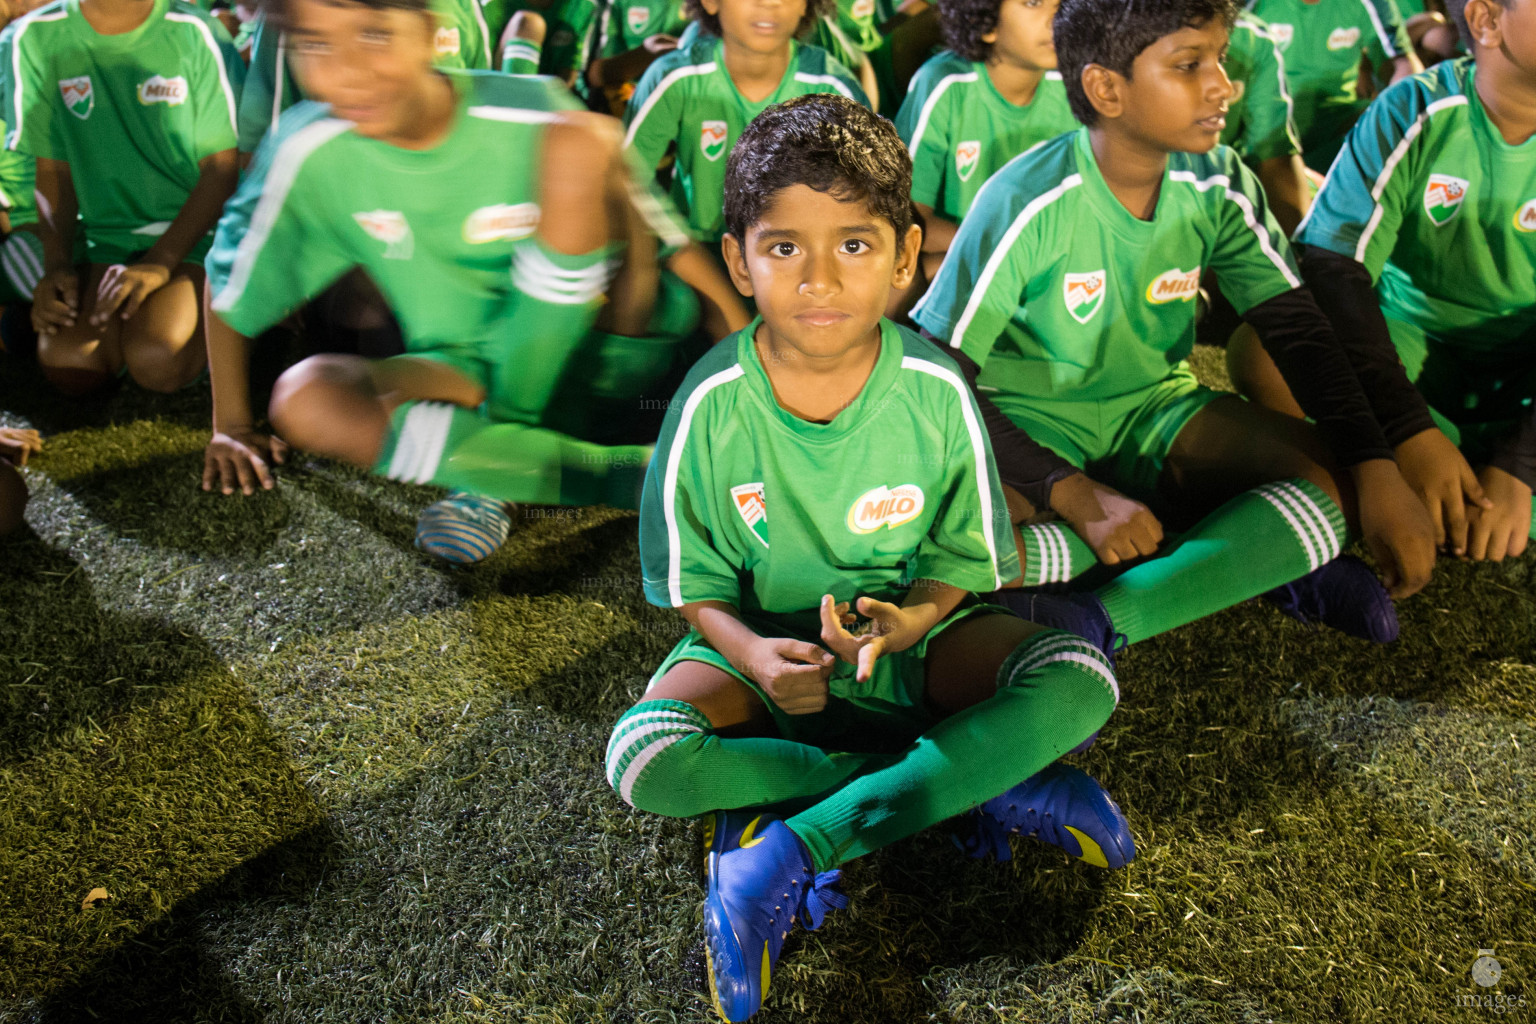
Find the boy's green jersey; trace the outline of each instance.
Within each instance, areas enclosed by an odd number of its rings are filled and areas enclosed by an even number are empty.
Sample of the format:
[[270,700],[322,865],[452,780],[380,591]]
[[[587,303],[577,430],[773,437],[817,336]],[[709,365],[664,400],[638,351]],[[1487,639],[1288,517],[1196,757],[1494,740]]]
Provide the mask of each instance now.
[[[267,23],[264,10],[256,15],[248,70],[238,110],[239,147],[242,153],[253,153],[264,136],[277,124],[282,113],[305,98],[288,64],[288,35]],[[491,69],[491,36],[475,0],[433,0],[433,8],[439,21],[434,43],[436,66],[449,69]]]
[[[35,223],[37,219],[37,207],[35,195],[35,157],[7,149],[0,152],[0,203],[8,214],[12,227]],[[0,102],[7,118],[13,108],[10,87],[12,60],[12,45],[18,25],[14,20],[0,34]],[[8,131],[5,120],[0,120],[0,134]]]
[[958,232],[934,282],[912,314],[918,324],[985,367],[978,383],[1018,396],[1095,401],[1129,394],[1167,378],[1188,357],[1194,341],[1196,300],[1202,273],[1213,269],[1239,313],[1301,285],[1287,242],[1267,208],[1259,181],[1231,149],[1219,145],[1207,154],[1174,153],[1169,158],[1153,220],[1136,219],[1112,194],[1096,164],[1086,128],[1049,141],[1009,164],[987,184]]
[[946,50],[927,61],[914,76],[894,124],[913,157],[912,199],[956,223],[964,217],[984,183],[1009,161],[1036,144],[1076,128],[1059,72],[1046,72],[1028,106],[1016,106],[999,93],[982,62],[971,61]]
[[824,593],[846,602],[864,595],[900,605],[908,584],[926,578],[973,591],[990,591],[1020,573],[1010,523],[981,416],[959,368],[944,352],[914,333],[882,320],[880,354],[858,398],[828,424],[810,423],[779,406],[753,340],[761,320],[757,321],[718,344],[693,368],[671,403],[648,471],[642,500],[640,545],[645,595],[653,604],[675,607],[702,600],[721,600],[785,635],[814,640],[820,635],[819,606]]
[[[90,262],[121,263],[150,248],[178,214],[200,177],[199,160],[236,146],[236,107],[245,68],[223,26],[196,6],[177,0],[156,0],[142,25],[118,36],[97,34],[81,13],[78,0],[57,0],[20,21],[11,43],[9,149],[69,164]],[[208,244],[205,240],[187,258],[200,261]]]
[[1474,352],[1530,357],[1536,336],[1536,138],[1512,147],[1491,123],[1475,89],[1475,63],[1465,58],[1443,63],[1387,89],[1360,118],[1297,234],[1297,241],[1359,260],[1376,280],[1382,307],[1387,316],[1413,324],[1434,338]]
[[819,48],[790,41],[791,56],[783,78],[774,93],[759,103],[749,102],[740,94],[726,69],[722,53],[723,43],[717,38],[702,34],[694,46],[668,54],[651,65],[638,85],[626,111],[626,146],[633,150],[647,170],[654,171],[674,141],[677,153],[671,194],[699,241],[714,244],[724,235],[723,186],[728,153],[748,123],[769,106],[801,95],[836,92],[867,106],[868,101],[854,76]]
[[1220,141],[1232,147],[1251,165],[1273,158],[1291,156],[1302,151],[1294,120],[1293,102],[1285,79],[1285,64],[1279,46],[1262,20],[1250,12],[1239,12],[1231,33],[1225,69],[1237,92],[1229,102],[1226,127]]
[[1367,104],[1358,95],[1359,66],[1362,53],[1377,70],[1387,61],[1407,54],[1412,48],[1394,0],[1252,0],[1248,8],[1269,25],[1270,36],[1280,45],[1304,158],[1308,166],[1323,172],[1337,153],[1354,119]]
[[600,57],[614,57],[636,48],[652,35],[661,34],[680,36],[690,23],[684,12],[682,0],[609,0],[602,12],[598,48]]
[[[498,41],[514,14],[520,11],[531,11],[540,15],[546,22],[546,32],[540,53],[539,73],[563,78],[583,70],[591,54],[598,23],[598,5],[596,0],[555,0],[543,7],[527,0],[490,0],[482,8],[493,44]],[[497,57],[497,67],[507,71],[507,56],[504,49]]]
[[[449,71],[458,99],[449,136],[429,150],[410,151],[357,135],[349,122],[329,117],[327,106],[308,101],[292,110],[260,148],[250,171],[227,206],[205,266],[215,311],[237,331],[251,337],[272,326],[354,266],[362,266],[380,288],[401,324],[408,349],[477,349],[510,295],[513,251],[531,243],[540,218],[539,164],[543,132],[560,111],[578,109],[574,98],[554,79],[476,71]],[[683,238],[681,224],[671,221],[663,238]]]

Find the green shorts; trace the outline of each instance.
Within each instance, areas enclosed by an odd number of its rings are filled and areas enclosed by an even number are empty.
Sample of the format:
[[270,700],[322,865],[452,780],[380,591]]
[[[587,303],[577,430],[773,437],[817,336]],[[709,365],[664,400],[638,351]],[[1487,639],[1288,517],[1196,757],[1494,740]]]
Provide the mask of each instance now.
[[40,238],[31,231],[18,229],[13,231],[0,242],[0,304],[31,303],[37,284],[43,275],[43,250]]
[[1162,381],[1125,395],[1099,400],[1048,400],[989,391],[988,397],[1016,424],[1033,438],[1082,470],[1144,502],[1156,497],[1158,482],[1175,439],[1196,413],[1224,393],[1199,384],[1187,363],[1181,363]]
[[1392,340],[1407,373],[1425,399],[1438,426],[1458,445],[1475,467],[1492,456],[1497,445],[1530,416],[1536,397],[1536,351],[1516,356],[1475,352],[1439,341],[1411,323],[1387,317]]
[[[672,650],[651,676],[652,685],[679,662],[692,660],[709,664],[747,684],[767,705],[783,738],[829,749],[868,751],[900,751],[942,717],[926,700],[925,654],[928,643],[945,629],[970,616],[982,614],[1013,614],[1006,609],[968,597],[953,613],[937,624],[914,647],[877,660],[871,680],[861,685],[855,681],[855,667],[839,660],[829,680],[830,699],[824,711],[793,716],[781,710],[759,685],[731,666],[727,659],[706,642],[696,630],[690,631]],[[782,635],[782,630],[769,624],[746,620],[762,636]],[[808,642],[819,643],[819,638],[810,638]]]

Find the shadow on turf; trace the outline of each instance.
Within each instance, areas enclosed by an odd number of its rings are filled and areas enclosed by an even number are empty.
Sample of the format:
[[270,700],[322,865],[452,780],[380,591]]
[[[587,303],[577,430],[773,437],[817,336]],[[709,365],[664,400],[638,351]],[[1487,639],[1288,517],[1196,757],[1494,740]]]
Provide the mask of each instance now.
[[215,880],[210,880],[161,918],[59,989],[38,1008],[37,1019],[45,1024],[84,1021],[150,1022],[215,1021],[252,1024],[268,1019],[261,1009],[239,992],[228,972],[203,952],[205,941],[200,919],[230,905],[281,897],[297,898],[303,891],[312,890],[339,856],[341,841],[330,822],[320,822],[270,847]]

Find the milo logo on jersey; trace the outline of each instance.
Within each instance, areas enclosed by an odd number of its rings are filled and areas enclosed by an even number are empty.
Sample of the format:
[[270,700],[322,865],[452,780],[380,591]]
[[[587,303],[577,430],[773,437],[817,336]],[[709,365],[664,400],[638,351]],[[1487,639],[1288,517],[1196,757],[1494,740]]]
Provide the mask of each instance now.
[[1529,233],[1536,232],[1536,198],[1526,202],[1516,213],[1513,219],[1514,225],[1518,231]]
[[1102,306],[1106,291],[1106,270],[1098,270],[1086,273],[1067,273],[1064,278],[1063,291],[1066,308],[1072,317],[1080,323],[1085,324],[1094,317]]
[[451,28],[439,25],[434,36],[434,51],[437,56],[442,57],[454,56],[460,53],[460,31],[457,27]]
[[849,530],[856,534],[870,534],[882,528],[893,529],[914,519],[921,514],[924,506],[924,494],[916,484],[902,484],[892,489],[882,485],[863,493],[854,501],[847,514],[846,520]]
[[645,6],[631,6],[626,9],[626,25],[631,35],[637,35],[645,29],[650,19],[650,9]]
[[1288,48],[1294,37],[1294,28],[1293,24],[1271,23],[1269,27],[1269,36],[1282,51]]
[[91,78],[87,75],[74,78],[60,80],[58,83],[66,108],[77,117],[83,120],[89,117],[94,105],[94,96]]
[[1358,44],[1362,31],[1357,27],[1337,27],[1329,35],[1326,42],[1327,48],[1335,51],[1353,48]]
[[377,210],[369,212],[353,213],[354,219],[364,232],[387,245],[383,256],[393,259],[410,259],[413,251],[413,233],[403,214],[397,211]]
[[719,120],[710,120],[701,122],[700,149],[705,158],[711,161],[716,161],[723,155],[726,150],[728,138],[728,127],[727,122]]
[[461,233],[465,241],[471,244],[483,244],[500,240],[512,240],[528,236],[534,231],[540,221],[541,213],[540,207],[534,203],[500,204],[478,208],[467,217]]
[[189,98],[189,86],[185,77],[166,78],[157,74],[137,85],[137,94],[139,102],[143,105],[150,105],[156,103],[164,103],[170,106],[180,105]]
[[767,549],[769,545],[763,482],[756,482],[732,487],[730,492],[737,511],[753,536]]
[[978,165],[982,144],[978,141],[963,141],[957,146],[955,154],[956,169],[961,181],[968,181]]
[[1467,180],[1444,174],[1431,174],[1424,195],[1424,206],[1431,221],[1437,226],[1442,226],[1455,217],[1465,198],[1469,184]]
[[1149,284],[1145,294],[1148,302],[1155,304],[1163,304],[1176,301],[1188,301],[1194,299],[1199,291],[1201,268],[1197,266],[1193,270],[1186,272],[1176,268],[1162,273]]

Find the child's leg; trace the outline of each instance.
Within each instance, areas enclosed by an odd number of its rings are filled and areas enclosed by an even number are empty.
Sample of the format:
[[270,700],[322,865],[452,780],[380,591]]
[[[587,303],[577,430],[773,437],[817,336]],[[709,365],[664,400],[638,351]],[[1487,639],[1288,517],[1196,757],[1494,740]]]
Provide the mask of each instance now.
[[942,710],[961,709],[932,727],[889,765],[859,776],[822,801],[784,822],[808,848],[816,871],[823,871],[889,844],[986,801],[1042,770],[1102,727],[1118,703],[1119,690],[1105,656],[1093,644],[1073,635],[1039,628],[1008,615],[977,615],[955,624],[930,642],[925,660],[930,698]]
[[607,749],[606,766],[609,782],[626,802],[642,810],[674,817],[689,817],[715,810],[765,806],[826,793],[867,768],[891,760],[887,755],[829,752],[810,745],[772,737],[776,727],[762,697],[736,677],[716,665],[691,659],[676,662],[616,724]]
[[39,335],[37,355],[40,367],[50,382],[63,393],[74,396],[91,394],[108,385],[123,368],[123,358],[120,343],[122,322],[115,317],[99,327],[91,325],[90,319],[95,310],[96,293],[107,268],[101,264],[87,264],[76,268],[79,289],[73,325]]
[[542,15],[532,11],[520,11],[514,13],[502,35],[500,42],[500,70],[505,73],[520,74],[537,74],[542,54],[542,46],[547,32],[546,23]]
[[1266,351],[1253,328],[1245,324],[1231,336],[1226,349],[1226,364],[1231,381],[1237,392],[1259,405],[1299,419],[1305,418],[1305,414],[1296,401],[1278,368]]
[[182,264],[175,269],[166,284],[146,298],[134,316],[122,324],[120,340],[123,361],[134,381],[149,391],[172,392],[192,381],[205,367],[206,354],[200,329],[201,295],[204,273],[200,266]]

